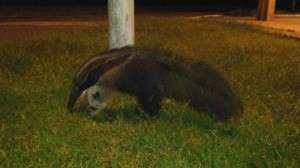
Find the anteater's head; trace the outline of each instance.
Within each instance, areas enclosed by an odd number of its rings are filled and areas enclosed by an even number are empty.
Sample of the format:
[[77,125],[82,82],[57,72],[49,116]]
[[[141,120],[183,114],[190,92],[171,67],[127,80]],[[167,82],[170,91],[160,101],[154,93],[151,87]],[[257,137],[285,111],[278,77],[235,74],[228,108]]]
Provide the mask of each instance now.
[[91,116],[95,116],[96,115],[103,109],[107,106],[108,99],[110,98],[110,90],[106,89],[105,88],[98,85],[95,85],[91,87],[87,89],[86,89],[80,97],[80,108],[84,110],[82,111],[86,111],[89,112]]
[[[89,60],[81,67],[79,71],[76,75],[73,81],[68,101],[67,106],[68,110],[73,112],[73,108],[77,100],[80,96],[86,89],[91,90],[87,88],[89,88],[95,85],[101,76],[108,71],[121,64],[125,62],[128,58],[134,54],[134,48],[130,47],[124,47],[124,48],[113,50],[103,53],[98,56],[94,57]],[[95,96],[97,97],[97,93]],[[94,89],[90,89],[93,90],[94,92]]]
[[97,73],[90,73],[87,75],[83,75],[80,77],[78,77],[74,80],[72,89],[71,90],[67,106],[69,110],[69,111],[73,111],[75,104],[78,99],[80,102],[80,106],[87,110],[93,115],[97,114],[98,112],[106,106],[106,101],[110,94],[109,89],[107,89],[101,86],[97,83],[98,75]]

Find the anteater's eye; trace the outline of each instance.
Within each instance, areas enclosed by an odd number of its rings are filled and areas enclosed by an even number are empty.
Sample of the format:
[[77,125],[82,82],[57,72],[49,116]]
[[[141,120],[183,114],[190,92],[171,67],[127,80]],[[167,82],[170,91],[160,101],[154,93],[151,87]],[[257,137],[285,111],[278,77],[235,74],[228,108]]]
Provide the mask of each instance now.
[[100,97],[100,93],[99,92],[95,92],[97,93],[93,94],[93,98],[95,99],[99,99]]

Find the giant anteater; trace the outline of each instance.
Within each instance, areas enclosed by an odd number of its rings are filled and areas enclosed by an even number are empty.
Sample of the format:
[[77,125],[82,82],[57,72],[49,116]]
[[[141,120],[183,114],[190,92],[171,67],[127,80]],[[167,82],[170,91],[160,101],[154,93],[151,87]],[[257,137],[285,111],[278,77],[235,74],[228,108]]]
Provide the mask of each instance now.
[[164,56],[161,52],[150,50],[131,47],[126,47],[109,51],[92,58],[81,67],[74,80],[68,102],[68,109],[72,111],[77,100],[84,90],[96,85],[98,89],[94,90],[92,97],[98,101],[93,110],[101,110],[105,105],[111,91],[115,90],[127,93],[136,97],[141,109],[148,115],[152,117],[158,115],[160,108],[160,103],[163,98],[172,98],[178,101],[188,102],[193,107],[197,110],[205,112],[220,120],[224,120],[236,113],[242,111],[242,105],[240,99],[233,91],[227,82],[210,66],[204,62],[194,63],[187,63],[173,59],[168,56]]

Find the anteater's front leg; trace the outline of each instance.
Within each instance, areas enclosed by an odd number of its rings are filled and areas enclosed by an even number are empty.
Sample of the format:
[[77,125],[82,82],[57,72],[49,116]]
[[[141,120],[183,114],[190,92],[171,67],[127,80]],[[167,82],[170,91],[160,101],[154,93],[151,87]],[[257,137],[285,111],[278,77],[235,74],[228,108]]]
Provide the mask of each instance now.
[[159,94],[155,94],[147,91],[148,92],[145,92],[140,95],[138,95],[138,102],[140,106],[138,109],[139,111],[145,113],[148,117],[153,118],[157,117],[159,113],[161,100],[161,96]]

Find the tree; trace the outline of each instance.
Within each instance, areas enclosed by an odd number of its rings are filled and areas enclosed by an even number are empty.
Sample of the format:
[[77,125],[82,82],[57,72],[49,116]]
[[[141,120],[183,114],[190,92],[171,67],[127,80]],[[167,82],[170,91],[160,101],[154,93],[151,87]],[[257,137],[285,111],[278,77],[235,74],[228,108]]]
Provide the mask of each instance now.
[[276,0],[259,0],[258,2],[257,15],[257,19],[260,20],[264,21],[271,20],[275,13]]
[[295,11],[296,9],[296,0],[292,0],[292,11]]

